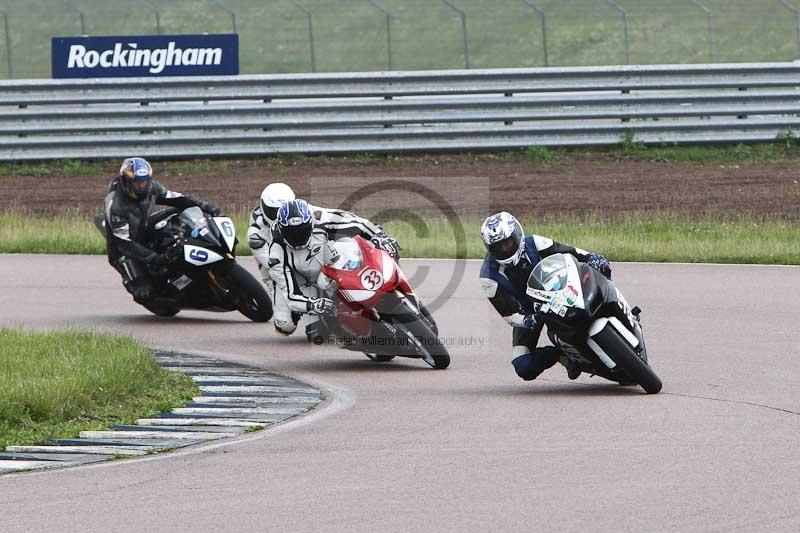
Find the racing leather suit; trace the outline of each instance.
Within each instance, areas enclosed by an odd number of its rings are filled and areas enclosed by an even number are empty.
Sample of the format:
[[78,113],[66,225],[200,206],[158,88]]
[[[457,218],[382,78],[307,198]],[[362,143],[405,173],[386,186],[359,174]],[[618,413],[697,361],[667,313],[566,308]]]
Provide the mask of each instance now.
[[548,238],[532,234],[524,239],[524,252],[517,265],[501,265],[487,253],[480,271],[480,280],[483,293],[490,301],[499,314],[513,327],[512,342],[512,353],[515,369],[520,377],[527,380],[533,379],[545,370],[558,362],[560,353],[556,348],[549,346],[540,348],[536,348],[543,326],[538,320],[531,327],[526,326],[526,318],[535,314],[538,308],[526,294],[527,282],[534,267],[541,259],[556,253],[568,253],[576,257],[579,261],[586,262],[591,254],[583,250],[559,243]]
[[122,276],[123,285],[138,303],[146,303],[154,297],[152,283],[145,266],[152,265],[158,258],[158,254],[143,244],[148,238],[148,220],[154,205],[164,205],[181,209],[197,206],[204,210],[214,208],[210,204],[169,190],[153,179],[149,195],[143,198],[133,198],[125,191],[118,177],[111,180],[108,188],[104,204],[108,261]]
[[[368,220],[343,210],[322,208],[311,206],[314,229],[308,245],[297,249],[286,245],[279,239],[275,240],[273,230],[264,219],[259,206],[251,214],[251,225],[248,230],[248,241],[258,264],[263,280],[272,294],[273,304],[273,324],[278,332],[287,335],[295,331],[300,315],[308,313],[308,300],[322,296],[316,286],[325,255],[325,248],[329,242],[342,237],[351,237],[357,235],[369,240],[383,232],[382,228]],[[306,332],[310,340],[318,334],[319,319],[312,315],[306,327]]]

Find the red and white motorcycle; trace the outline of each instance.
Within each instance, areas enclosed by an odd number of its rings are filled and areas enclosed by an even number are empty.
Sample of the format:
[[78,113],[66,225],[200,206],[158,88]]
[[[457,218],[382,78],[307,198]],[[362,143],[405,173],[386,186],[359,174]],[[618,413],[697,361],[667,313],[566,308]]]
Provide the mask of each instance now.
[[336,337],[337,344],[344,348],[365,353],[371,360],[385,362],[398,356],[422,359],[435,369],[446,369],[450,363],[450,357],[445,345],[438,337],[438,328],[431,315],[414,292],[395,260],[387,253],[360,237],[338,239],[328,249],[318,284],[324,291],[338,300],[337,313],[333,316],[325,316],[321,318],[327,327]]

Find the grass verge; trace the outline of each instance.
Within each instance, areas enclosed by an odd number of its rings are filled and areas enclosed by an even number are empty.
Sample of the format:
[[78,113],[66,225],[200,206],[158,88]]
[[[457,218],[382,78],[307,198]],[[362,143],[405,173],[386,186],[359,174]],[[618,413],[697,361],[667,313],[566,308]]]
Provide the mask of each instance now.
[[130,338],[83,332],[34,333],[0,328],[0,451],[7,445],[25,445],[45,443],[48,438],[73,438],[82,430],[103,430],[116,423],[132,423],[138,418],[144,417],[182,405],[198,392],[197,386],[185,375],[164,370],[152,358],[148,349]]
[[[749,217],[691,219],[684,216],[667,213],[643,213],[617,219],[585,218],[580,220],[558,221],[550,220],[522,221],[527,232],[547,236],[559,241],[602,253],[614,261],[697,262],[773,264],[800,264],[800,222]],[[105,243],[87,215],[43,218],[9,212],[0,215],[0,253],[105,254]],[[384,228],[401,242],[404,257],[464,258],[481,258],[485,253],[478,234],[482,219],[466,218],[451,224],[443,219],[429,219],[421,226],[413,226],[402,221],[389,221]],[[242,255],[250,255],[246,243],[247,213],[240,213],[233,217],[241,243],[237,251]]]

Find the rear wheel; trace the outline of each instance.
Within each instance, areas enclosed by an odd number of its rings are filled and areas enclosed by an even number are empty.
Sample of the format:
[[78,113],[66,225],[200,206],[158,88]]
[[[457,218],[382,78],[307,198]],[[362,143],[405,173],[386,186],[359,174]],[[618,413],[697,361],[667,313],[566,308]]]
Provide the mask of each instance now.
[[660,379],[646,362],[641,359],[631,347],[614,328],[608,326],[592,338],[604,351],[610,355],[624,373],[631,379],[637,383],[649,394],[655,394],[661,391],[662,383]]
[[242,266],[237,263],[232,263],[229,269],[225,272],[225,276],[230,282],[224,287],[234,299],[238,310],[245,316],[255,322],[266,322],[271,319],[273,313],[272,302],[262,284],[256,279]]

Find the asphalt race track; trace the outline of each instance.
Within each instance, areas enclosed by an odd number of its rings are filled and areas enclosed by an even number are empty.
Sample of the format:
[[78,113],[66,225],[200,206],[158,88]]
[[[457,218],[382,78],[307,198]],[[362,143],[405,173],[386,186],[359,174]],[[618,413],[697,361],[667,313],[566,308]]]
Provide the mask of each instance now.
[[[434,311],[443,337],[453,344],[451,369],[435,372],[422,362],[407,359],[381,364],[331,346],[310,346],[301,334],[287,339],[273,335],[271,325],[251,324],[238,315],[183,312],[174,319],[158,319],[132,303],[103,257],[0,255],[0,325],[40,329],[78,327],[132,334],[153,346],[199,352],[284,373],[323,388],[328,398],[321,408],[289,424],[227,443],[145,459],[0,477],[0,531],[245,531],[799,531],[800,519],[800,269],[793,267],[615,264],[615,278],[631,304],[640,305],[651,362],[665,383],[663,392],[655,396],[586,376],[570,383],[560,364],[532,383],[517,379],[510,364],[510,330],[479,294],[477,261],[467,262],[464,277],[441,309]],[[456,267],[453,261],[404,261],[404,270],[417,278],[420,295],[429,302],[442,292]]]

